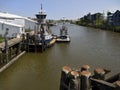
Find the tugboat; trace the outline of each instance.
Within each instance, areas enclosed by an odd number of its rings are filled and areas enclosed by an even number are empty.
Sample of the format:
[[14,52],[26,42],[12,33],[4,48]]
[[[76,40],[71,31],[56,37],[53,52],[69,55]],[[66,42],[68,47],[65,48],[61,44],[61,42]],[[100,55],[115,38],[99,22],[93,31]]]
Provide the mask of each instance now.
[[60,34],[57,38],[56,41],[59,42],[70,42],[70,36],[68,34],[68,29],[65,25],[65,22],[63,20],[63,24],[61,29],[60,30]]
[[43,51],[47,48],[53,45],[55,45],[53,44],[57,41],[56,40],[52,35],[52,33],[48,24],[47,22],[46,24],[46,20],[45,20],[47,15],[45,14],[47,13],[43,12],[42,7],[42,3],[41,5],[41,10],[37,15],[36,13],[37,20],[37,24],[38,28],[37,29],[34,33],[35,34],[31,36],[33,38],[29,38],[30,36],[30,35],[27,37],[30,39],[28,40],[33,41],[29,43],[28,48],[29,51]]

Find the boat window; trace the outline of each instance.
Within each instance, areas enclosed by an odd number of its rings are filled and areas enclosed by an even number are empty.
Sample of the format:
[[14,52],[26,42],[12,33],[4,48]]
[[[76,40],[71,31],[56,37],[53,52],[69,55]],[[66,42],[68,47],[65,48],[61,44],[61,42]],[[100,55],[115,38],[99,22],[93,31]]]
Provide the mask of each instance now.
[[64,39],[68,38],[66,37],[68,36],[62,36],[59,38]]

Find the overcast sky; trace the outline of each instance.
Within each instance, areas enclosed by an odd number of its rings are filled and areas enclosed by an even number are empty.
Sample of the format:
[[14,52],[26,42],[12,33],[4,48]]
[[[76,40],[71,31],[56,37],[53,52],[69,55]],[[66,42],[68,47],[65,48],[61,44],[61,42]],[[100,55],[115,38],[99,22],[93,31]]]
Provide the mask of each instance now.
[[40,11],[41,3],[43,4],[43,8],[46,12],[48,16],[46,17],[49,19],[62,19],[60,18],[65,17],[69,19],[76,19],[82,17],[84,15],[88,14],[89,12],[93,13],[100,12],[102,13],[103,11],[105,12],[109,11],[113,12],[117,10],[120,10],[120,0],[0,0],[0,11],[5,12],[11,13],[23,16],[30,17],[35,17],[35,14],[39,12]]

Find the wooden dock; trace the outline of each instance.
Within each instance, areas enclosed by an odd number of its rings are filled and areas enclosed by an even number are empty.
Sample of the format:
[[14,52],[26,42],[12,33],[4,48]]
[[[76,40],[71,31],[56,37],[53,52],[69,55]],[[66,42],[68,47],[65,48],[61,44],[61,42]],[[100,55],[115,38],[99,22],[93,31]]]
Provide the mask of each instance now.
[[[11,47],[15,45],[16,44],[20,43],[22,40],[22,38],[13,38],[15,39],[8,40],[8,47]],[[0,49],[3,50],[5,49],[5,42],[1,42],[3,43],[0,43]]]
[[[23,49],[24,47],[22,44],[22,38],[14,38],[9,40],[8,40],[5,42],[0,43],[0,66],[6,64],[7,63],[19,54],[25,50]],[[6,43],[7,41],[7,45]]]

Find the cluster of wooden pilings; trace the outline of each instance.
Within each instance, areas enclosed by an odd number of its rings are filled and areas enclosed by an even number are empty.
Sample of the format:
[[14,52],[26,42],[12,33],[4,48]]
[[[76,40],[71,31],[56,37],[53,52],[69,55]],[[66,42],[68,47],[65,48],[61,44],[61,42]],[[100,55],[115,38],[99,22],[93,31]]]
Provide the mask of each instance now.
[[61,73],[60,88],[60,90],[120,90],[120,73],[117,74],[107,79],[105,79],[105,75],[109,72],[111,71],[102,68],[98,68],[94,70],[94,74],[92,76],[92,74],[89,69],[90,69],[90,66],[86,65],[83,65],[80,70],[76,70],[69,68],[71,67],[65,66],[63,67]]

